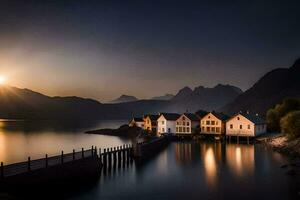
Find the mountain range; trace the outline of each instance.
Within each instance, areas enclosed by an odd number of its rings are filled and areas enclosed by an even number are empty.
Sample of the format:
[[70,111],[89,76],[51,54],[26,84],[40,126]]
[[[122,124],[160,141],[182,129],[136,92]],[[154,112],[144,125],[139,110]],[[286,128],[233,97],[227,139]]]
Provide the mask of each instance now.
[[[209,111],[214,110],[222,111],[227,114],[233,114],[240,111],[247,111],[260,113],[264,115],[268,109],[272,107],[286,97],[300,97],[300,58],[289,68],[281,68],[273,70],[265,75],[254,84],[251,88],[244,92],[236,86],[219,84],[212,88],[208,88],[201,86],[192,89],[188,87],[181,88],[175,96],[171,95],[167,95],[146,100],[139,100],[132,96],[122,96],[118,99],[119,103],[101,103],[95,100],[91,99],[72,96],[70,97],[50,97],[28,89],[23,89],[7,86],[0,86],[0,118],[21,119],[128,119],[134,116],[140,116],[146,113],[150,113],[155,114],[159,112],[195,112],[200,109]],[[127,103],[122,101],[127,99]]]
[[300,58],[295,61],[295,63],[289,68],[278,68],[271,71],[266,74],[261,78],[249,89],[242,94],[238,96],[235,100],[222,108],[220,110],[228,114],[232,114],[241,111],[249,111],[265,115],[267,110],[273,107],[287,97],[300,97]]
[[[187,110],[194,112],[200,109],[216,109],[226,104],[231,101],[243,91],[233,86],[219,84],[213,88],[198,87],[193,90],[186,87],[182,89],[174,96],[169,100],[157,100],[153,99],[145,100],[139,100],[131,96],[122,95],[118,100],[121,103],[101,103],[95,100],[71,96],[73,97],[50,97],[37,92],[32,91],[28,89],[22,89],[14,87],[4,86],[0,87],[0,118],[35,119],[61,119],[72,118],[81,119],[85,118],[92,119],[127,119],[133,116],[140,116],[146,113],[171,112],[183,112]],[[131,100],[127,102],[122,102],[123,100],[127,100]],[[163,99],[160,96],[158,99]]]

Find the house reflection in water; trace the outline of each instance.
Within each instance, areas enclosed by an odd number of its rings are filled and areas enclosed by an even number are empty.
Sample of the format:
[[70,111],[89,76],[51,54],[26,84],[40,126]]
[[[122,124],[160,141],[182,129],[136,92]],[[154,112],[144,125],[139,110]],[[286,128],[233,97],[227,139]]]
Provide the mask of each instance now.
[[[209,143],[205,142],[195,143],[197,142],[185,143],[175,143],[176,155],[176,162],[180,165],[188,165],[194,163],[201,163],[202,168],[204,177],[208,185],[213,188],[216,187],[218,180],[218,172],[221,168],[226,167],[232,173],[237,177],[248,176],[254,173],[255,163],[255,152],[254,145],[228,144],[217,142]],[[198,169],[201,170],[201,168]]]
[[186,165],[192,163],[193,161],[197,161],[199,158],[199,153],[197,152],[197,148],[199,148],[199,144],[197,143],[177,143],[175,146],[175,154],[176,162],[180,165]]
[[254,173],[255,161],[254,149],[254,145],[244,145],[232,144],[228,144],[226,147],[226,158],[227,164],[232,173],[236,174],[238,176],[250,175]]
[[191,144],[189,143],[178,143],[177,145],[176,143],[175,150],[175,154],[176,162],[179,164],[183,164],[188,162],[191,161]]
[[214,187],[216,184],[218,176],[217,177],[218,168],[222,163],[223,158],[222,153],[223,152],[222,149],[224,146],[221,142],[217,142],[215,143],[210,143],[201,145],[200,151],[203,158],[204,166],[203,164],[204,169],[205,179],[208,185],[212,187]]

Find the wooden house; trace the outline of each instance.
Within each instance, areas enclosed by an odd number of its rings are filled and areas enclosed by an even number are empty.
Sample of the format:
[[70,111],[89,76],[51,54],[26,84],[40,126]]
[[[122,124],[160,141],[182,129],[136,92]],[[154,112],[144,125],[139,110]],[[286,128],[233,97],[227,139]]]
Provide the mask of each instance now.
[[143,118],[141,118],[133,117],[131,121],[129,123],[130,128],[131,127],[136,126],[142,128],[144,128],[144,122]]
[[145,131],[156,133],[157,127],[157,120],[159,116],[160,115],[144,115],[143,119],[144,123],[144,130],[147,130]]
[[224,113],[219,113],[212,111],[214,112],[210,112],[203,117],[201,118],[200,123],[201,130],[201,134],[207,134],[220,135],[225,134],[226,130],[226,121],[229,117],[228,116],[223,114]]
[[194,132],[199,124],[199,118],[196,114],[190,113],[183,113],[176,121],[176,135],[186,135],[194,133]]
[[164,133],[170,133],[175,134],[176,132],[176,121],[180,116],[180,114],[174,113],[161,113],[158,119],[157,120],[157,134],[160,135]]
[[260,116],[256,114],[244,113],[238,113],[229,119],[226,123],[226,136],[249,136],[253,137],[261,134],[266,132],[266,127],[267,129],[266,123]]

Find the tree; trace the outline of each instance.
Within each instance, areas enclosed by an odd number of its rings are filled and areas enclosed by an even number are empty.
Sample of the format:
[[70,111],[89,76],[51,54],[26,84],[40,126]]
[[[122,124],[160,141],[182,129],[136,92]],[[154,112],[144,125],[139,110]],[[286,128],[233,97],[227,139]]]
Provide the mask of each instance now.
[[295,110],[300,110],[300,99],[294,98],[285,98],[282,103],[275,106],[275,108],[268,110],[267,115],[267,119],[268,129],[271,131],[280,131],[280,119],[286,115],[288,113]]
[[296,110],[298,111],[293,111],[289,113],[280,120],[280,124],[282,132],[286,134],[287,134],[288,138],[293,139],[299,137],[300,137],[300,110]]

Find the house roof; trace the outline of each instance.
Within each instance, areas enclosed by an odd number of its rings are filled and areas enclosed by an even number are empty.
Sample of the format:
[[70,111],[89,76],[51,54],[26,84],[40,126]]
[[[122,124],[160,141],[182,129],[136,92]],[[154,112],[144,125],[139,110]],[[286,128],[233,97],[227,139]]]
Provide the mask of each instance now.
[[143,117],[147,118],[145,117],[149,117],[151,121],[156,121],[159,117],[159,115],[146,115]]
[[224,114],[225,113],[221,113],[213,111],[211,113],[216,117],[221,120],[224,121],[229,119],[230,117],[229,116]]
[[240,114],[255,124],[265,124],[265,122],[258,114],[242,113],[238,113]]
[[180,114],[176,113],[161,113],[160,117],[161,116],[165,116],[163,117],[167,120],[175,121],[176,120],[180,117]]
[[196,114],[192,113],[184,113],[184,115],[192,121],[198,121],[199,119],[199,118]]
[[265,124],[266,123],[264,119],[261,118],[258,114],[246,113],[238,113],[236,114],[229,119],[231,119],[235,117],[240,114],[241,115],[243,116],[250,121],[257,125],[261,124]]
[[135,117],[132,119],[136,122],[143,122],[143,119],[139,117]]

